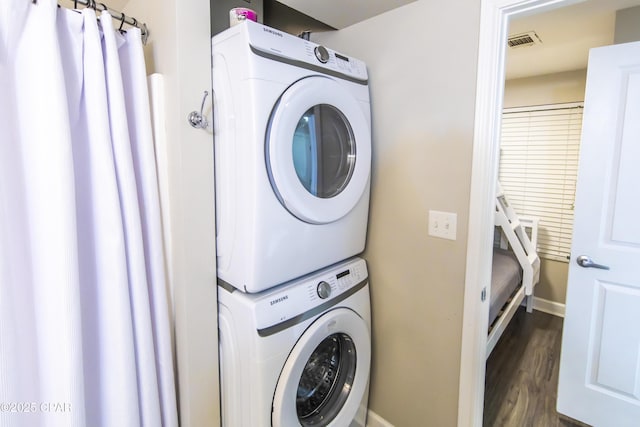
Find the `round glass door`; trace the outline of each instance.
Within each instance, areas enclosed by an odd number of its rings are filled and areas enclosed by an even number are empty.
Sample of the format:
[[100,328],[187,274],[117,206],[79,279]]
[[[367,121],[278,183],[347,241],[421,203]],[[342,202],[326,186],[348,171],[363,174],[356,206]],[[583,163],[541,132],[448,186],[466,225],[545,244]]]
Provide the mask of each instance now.
[[297,175],[304,188],[315,197],[326,198],[334,197],[346,187],[353,173],[356,157],[356,147],[353,132],[349,123],[345,117],[337,108],[327,104],[314,105],[304,113],[300,119],[294,133],[292,148],[293,163]]
[[361,104],[341,84],[327,77],[313,76],[298,81],[286,90],[274,108],[270,119],[266,137],[266,165],[272,187],[281,204],[291,213],[303,221],[316,224],[333,222],[347,214],[359,201],[368,185],[371,160],[371,145],[369,125]]
[[272,423],[273,427],[305,426],[349,426],[366,402],[366,397],[371,358],[371,346],[369,330],[366,322],[352,310],[345,308],[337,308],[322,315],[307,328],[293,347],[283,367],[276,386],[272,408]]
[[355,345],[350,337],[343,333],[331,335],[322,341],[310,356],[303,370],[298,386],[296,400],[296,410],[300,424],[304,426],[313,426],[327,423],[334,419],[345,403],[353,384],[357,362]]

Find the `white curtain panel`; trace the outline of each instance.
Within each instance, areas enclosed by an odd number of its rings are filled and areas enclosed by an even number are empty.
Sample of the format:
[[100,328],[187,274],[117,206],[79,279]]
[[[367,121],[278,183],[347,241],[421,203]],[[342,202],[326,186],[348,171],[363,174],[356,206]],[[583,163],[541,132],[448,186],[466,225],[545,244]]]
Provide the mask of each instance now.
[[129,29],[124,35],[114,31],[111,16],[103,12],[98,20],[92,9],[77,11],[57,7],[56,0],[2,0],[0,29],[0,426],[177,426],[177,414],[169,311],[156,171],[144,61],[139,29]]

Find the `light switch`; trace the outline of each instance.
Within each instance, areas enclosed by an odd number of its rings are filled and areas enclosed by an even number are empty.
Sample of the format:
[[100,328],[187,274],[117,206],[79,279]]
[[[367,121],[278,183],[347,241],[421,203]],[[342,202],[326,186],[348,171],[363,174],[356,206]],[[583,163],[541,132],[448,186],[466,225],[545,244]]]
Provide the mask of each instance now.
[[429,213],[429,225],[428,229],[429,235],[436,237],[452,240],[456,240],[457,217],[456,213],[445,212],[430,210]]

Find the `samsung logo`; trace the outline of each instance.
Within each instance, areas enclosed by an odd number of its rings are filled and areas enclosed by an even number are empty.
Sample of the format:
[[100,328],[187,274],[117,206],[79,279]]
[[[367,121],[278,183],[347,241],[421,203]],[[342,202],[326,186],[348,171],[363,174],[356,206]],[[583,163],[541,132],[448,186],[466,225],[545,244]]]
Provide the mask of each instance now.
[[283,37],[283,34],[270,28],[263,27],[263,31],[264,31],[279,37]]
[[283,295],[285,296],[282,296],[270,301],[270,305],[272,306],[276,304],[280,303],[286,300],[288,300],[288,295]]

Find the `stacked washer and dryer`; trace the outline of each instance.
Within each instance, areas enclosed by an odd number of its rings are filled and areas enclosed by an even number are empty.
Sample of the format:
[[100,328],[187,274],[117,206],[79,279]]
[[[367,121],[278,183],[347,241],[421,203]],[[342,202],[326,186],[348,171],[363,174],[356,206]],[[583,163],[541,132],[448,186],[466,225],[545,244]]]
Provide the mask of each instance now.
[[369,287],[366,261],[355,256],[364,250],[368,215],[371,156],[370,106],[366,65],[361,61],[308,41],[248,20],[213,37],[214,118],[221,388],[223,425],[228,427],[365,426],[371,356]]

